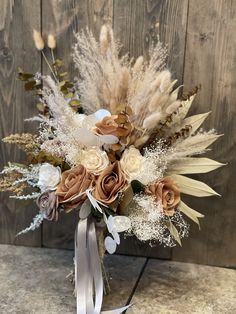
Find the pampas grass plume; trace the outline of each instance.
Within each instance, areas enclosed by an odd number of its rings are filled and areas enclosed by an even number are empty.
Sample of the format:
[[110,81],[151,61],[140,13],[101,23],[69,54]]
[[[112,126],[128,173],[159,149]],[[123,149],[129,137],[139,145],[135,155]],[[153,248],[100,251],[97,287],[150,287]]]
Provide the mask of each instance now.
[[33,37],[35,45],[36,48],[41,51],[42,50],[44,49],[44,45],[45,47],[44,41],[41,34],[39,34],[41,33],[35,30],[33,30]]

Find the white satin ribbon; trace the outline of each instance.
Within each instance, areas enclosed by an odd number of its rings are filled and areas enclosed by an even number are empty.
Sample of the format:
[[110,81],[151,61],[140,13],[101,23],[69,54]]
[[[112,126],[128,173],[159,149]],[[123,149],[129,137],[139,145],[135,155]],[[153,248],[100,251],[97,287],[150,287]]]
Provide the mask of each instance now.
[[127,310],[131,305],[126,306],[118,309],[107,311],[101,311],[103,296],[103,279],[101,267],[101,263],[98,248],[96,234],[95,224],[92,218],[89,217],[84,219],[80,219],[75,234],[75,288],[77,299],[77,314],[120,314]]

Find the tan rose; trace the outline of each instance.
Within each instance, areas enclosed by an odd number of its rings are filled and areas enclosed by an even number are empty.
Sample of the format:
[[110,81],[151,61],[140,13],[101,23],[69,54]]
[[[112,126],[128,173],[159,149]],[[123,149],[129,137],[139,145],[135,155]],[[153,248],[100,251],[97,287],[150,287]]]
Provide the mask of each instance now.
[[[88,196],[84,193],[88,188],[92,187],[95,181],[95,178],[93,174],[89,173],[83,165],[78,166],[73,168],[62,173],[61,180],[60,184],[57,186],[56,195],[58,195],[59,203],[64,204],[65,209],[71,209],[76,207],[85,201],[86,197]],[[80,195],[81,193],[85,194]]]
[[125,121],[124,119],[124,123],[119,123],[120,116],[116,115],[110,115],[112,116],[107,116],[102,119],[102,120],[95,124],[96,127],[93,130],[96,134],[101,135],[113,135],[119,138],[121,137],[123,138],[129,136],[132,130],[132,127],[130,123],[125,123]]
[[117,133],[118,125],[115,121],[118,117],[117,115],[113,115],[111,116],[107,116],[102,119],[102,120],[95,124],[96,127],[94,129],[95,133],[99,134],[100,135],[112,135],[117,136]]
[[116,161],[105,169],[97,179],[95,189],[93,193],[94,197],[99,201],[100,201],[105,204],[111,204],[117,197],[119,193],[124,191],[124,190],[127,186],[127,182],[125,176],[121,170],[120,163]]
[[45,215],[46,219],[51,220],[58,220],[58,207],[59,203],[58,202],[58,198],[54,191],[46,191],[40,195],[37,200],[36,203],[39,208],[40,212]]
[[158,202],[160,202],[163,208],[164,214],[168,216],[173,216],[175,212],[176,208],[180,201],[180,192],[174,181],[169,177],[166,177],[162,179],[157,181],[156,181],[148,186],[146,189],[146,193],[155,197]]

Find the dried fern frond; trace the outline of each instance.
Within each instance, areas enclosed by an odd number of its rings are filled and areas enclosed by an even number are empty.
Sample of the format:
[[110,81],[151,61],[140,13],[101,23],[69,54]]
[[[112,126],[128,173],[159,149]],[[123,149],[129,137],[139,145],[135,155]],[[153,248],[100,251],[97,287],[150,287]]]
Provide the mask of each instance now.
[[23,150],[27,153],[32,154],[34,154],[39,151],[40,145],[38,141],[38,137],[37,136],[30,133],[23,133],[21,134],[12,134],[2,139],[3,142],[11,144],[16,144],[19,148]]
[[4,191],[8,191],[13,193],[19,196],[20,194],[21,196],[27,186],[26,182],[20,182],[16,184],[16,182],[22,178],[22,174],[16,171],[12,171],[4,174],[5,175],[1,178],[0,179],[0,191],[2,192]]

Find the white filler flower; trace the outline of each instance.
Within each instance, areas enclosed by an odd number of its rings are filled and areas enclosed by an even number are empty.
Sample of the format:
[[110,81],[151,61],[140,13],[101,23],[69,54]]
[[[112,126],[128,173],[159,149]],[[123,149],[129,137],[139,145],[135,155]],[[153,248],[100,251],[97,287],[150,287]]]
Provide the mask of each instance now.
[[59,183],[61,179],[61,171],[59,167],[55,167],[52,165],[48,163],[43,163],[45,164],[42,164],[39,170],[39,179],[37,184],[43,192],[44,191],[48,189],[54,189]]
[[80,160],[79,160],[82,165],[90,172],[96,175],[99,175],[109,164],[109,160],[107,155],[106,152],[97,147],[92,147],[85,150],[81,151]]

